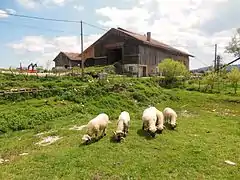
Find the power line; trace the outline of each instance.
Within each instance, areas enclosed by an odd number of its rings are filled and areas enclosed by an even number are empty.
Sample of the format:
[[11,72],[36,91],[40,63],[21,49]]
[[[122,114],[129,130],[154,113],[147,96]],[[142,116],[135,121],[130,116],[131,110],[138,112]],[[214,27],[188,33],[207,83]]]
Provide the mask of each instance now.
[[210,65],[208,65],[198,58],[196,57],[193,59],[195,59],[201,62],[203,65],[208,66]]
[[[23,24],[11,23],[13,22],[7,21],[0,21],[0,23],[4,24],[9,25],[19,26],[23,28],[27,28],[40,30],[49,31],[55,32],[70,33],[77,33],[79,32],[67,31],[60,30],[54,29],[44,28],[36,26],[29,25]],[[90,35],[83,34],[83,36],[88,36]]]
[[26,18],[31,19],[41,20],[50,21],[58,22],[71,23],[76,23],[81,24],[81,22],[89,26],[99,29],[106,31],[108,31],[108,30],[95,25],[93,25],[89,23],[82,21],[75,20],[59,19],[51,18],[47,18],[36,16],[31,16],[19,14],[11,13],[7,12],[1,13],[0,11],[0,14],[3,14],[11,16]]
[[106,29],[102,28],[95,25],[90,24],[83,21],[83,24],[85,24],[92,27],[103,30],[104,31],[109,31]]
[[10,12],[6,12],[4,13],[0,13],[0,14],[4,14],[17,17],[20,17],[32,19],[42,20],[49,21],[63,22],[70,23],[79,23],[82,21],[71,20],[59,19],[51,18],[47,18],[35,16],[31,16],[18,14],[8,13]]

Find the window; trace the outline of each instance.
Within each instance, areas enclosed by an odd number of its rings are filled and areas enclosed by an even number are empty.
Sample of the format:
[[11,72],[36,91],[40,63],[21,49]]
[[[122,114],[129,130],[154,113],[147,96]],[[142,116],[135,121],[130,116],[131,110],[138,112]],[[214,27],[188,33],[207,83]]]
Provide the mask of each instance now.
[[129,66],[129,71],[132,72],[133,72],[133,66]]

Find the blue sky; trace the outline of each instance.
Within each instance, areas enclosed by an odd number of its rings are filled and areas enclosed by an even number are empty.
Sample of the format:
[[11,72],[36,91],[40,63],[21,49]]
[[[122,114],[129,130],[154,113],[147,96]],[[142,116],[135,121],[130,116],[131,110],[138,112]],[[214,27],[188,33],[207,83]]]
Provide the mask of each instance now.
[[[153,38],[194,54],[196,58],[191,60],[190,67],[192,69],[211,64],[214,56],[213,52],[215,42],[219,45],[218,51],[224,58],[225,63],[231,61],[233,57],[224,52],[224,47],[229,41],[235,30],[240,24],[232,18],[240,14],[236,7],[240,5],[239,0],[212,0],[211,2],[204,0],[195,1],[187,0],[124,0],[120,1],[106,0],[96,0],[92,1],[76,0],[0,0],[0,51],[1,55],[0,60],[0,67],[17,67],[21,61],[25,67],[32,62],[40,65],[47,66],[47,62],[51,62],[59,51],[70,51],[75,52],[80,51],[80,25],[75,23],[67,23],[36,20],[11,16],[7,16],[4,12],[16,14],[49,18],[76,20],[82,20],[88,23],[107,29],[118,26],[144,34],[148,31],[152,32]],[[84,25],[84,49],[101,36],[105,31],[86,25]],[[225,14],[224,22],[219,21],[220,17],[219,12]]]

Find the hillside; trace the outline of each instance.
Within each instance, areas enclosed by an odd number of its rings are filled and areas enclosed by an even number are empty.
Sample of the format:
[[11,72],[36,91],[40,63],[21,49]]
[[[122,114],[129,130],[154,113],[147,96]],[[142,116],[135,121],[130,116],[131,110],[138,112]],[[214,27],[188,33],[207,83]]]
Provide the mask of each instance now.
[[[211,69],[213,67],[211,66],[207,66],[209,67],[204,67],[196,69],[191,70],[191,72],[195,72],[193,73],[197,72],[200,73],[201,72],[205,72]],[[238,67],[240,70],[240,64],[236,64],[238,65],[230,65],[226,67],[226,71],[228,72],[232,70],[234,67]]]
[[[205,94],[198,92],[192,92],[180,89],[166,89],[159,87],[157,78],[145,78],[141,79],[127,78],[115,78],[102,82],[82,82],[78,78],[70,77],[33,79],[24,80],[19,76],[11,79],[12,84],[4,84],[10,87],[32,87],[32,83],[39,88],[48,88],[56,90],[43,93],[22,96],[17,94],[14,99],[9,96],[0,99],[0,159],[7,160],[0,164],[0,179],[161,179],[239,179],[240,147],[240,125],[239,121],[240,111],[240,96]],[[178,126],[175,131],[167,130],[153,139],[146,136],[141,130],[142,124],[141,119],[142,111],[151,104],[162,110],[168,106],[174,108],[178,114]],[[112,122],[107,131],[107,136],[97,142],[87,146],[81,145],[81,139],[85,131],[70,130],[71,127],[84,125],[93,117],[102,112],[108,113]],[[124,142],[118,144],[110,141],[112,133],[115,129],[118,116],[125,109],[131,114],[131,121],[129,134]],[[34,144],[48,136],[58,136],[62,138],[49,146],[41,146]],[[228,160],[235,162],[238,166],[231,166],[223,161]],[[7,83],[4,76],[2,82]],[[49,132],[45,134],[37,134],[43,132]]]

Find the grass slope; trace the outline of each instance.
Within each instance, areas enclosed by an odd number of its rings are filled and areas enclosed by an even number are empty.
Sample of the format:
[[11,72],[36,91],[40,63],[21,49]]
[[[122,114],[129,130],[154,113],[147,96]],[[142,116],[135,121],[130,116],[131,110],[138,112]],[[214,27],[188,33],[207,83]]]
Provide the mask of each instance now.
[[[149,79],[140,81],[135,80],[98,85],[94,84],[82,91],[70,91],[58,97],[48,99],[47,106],[42,100],[34,99],[16,103],[8,102],[0,106],[6,112],[14,111],[18,121],[18,113],[25,118],[28,125],[33,120],[28,114],[32,116],[36,113],[35,118],[41,120],[41,113],[45,111],[51,115],[43,114],[43,123],[37,123],[33,126],[24,126],[24,131],[8,131],[0,136],[0,154],[2,158],[11,160],[7,163],[0,164],[0,179],[212,179],[239,179],[240,147],[240,110],[239,97],[221,96],[204,94],[176,89],[168,90],[159,88],[156,83]],[[146,138],[141,131],[141,112],[150,104],[155,105],[161,110],[167,106],[173,107],[179,115],[177,131],[165,130],[162,135],[158,135],[155,139]],[[112,122],[107,131],[107,136],[96,143],[86,146],[79,145],[84,131],[70,131],[68,128],[74,125],[82,125],[101,112],[108,113]],[[129,134],[124,143],[118,144],[110,142],[111,131],[115,129],[118,115],[124,110],[129,111],[131,116],[131,125]],[[58,135],[64,138],[51,145],[44,147],[33,145],[41,139],[34,134],[45,130],[53,130],[57,131],[46,135]],[[224,163],[227,159],[237,163],[237,166],[231,166]],[[18,156],[24,152],[30,153],[26,156]],[[58,106],[61,113],[58,115],[57,110]]]

